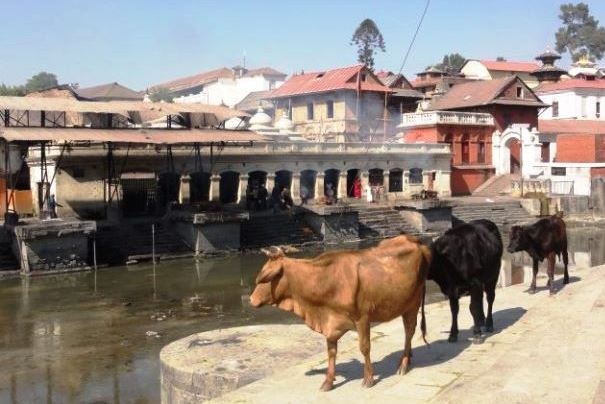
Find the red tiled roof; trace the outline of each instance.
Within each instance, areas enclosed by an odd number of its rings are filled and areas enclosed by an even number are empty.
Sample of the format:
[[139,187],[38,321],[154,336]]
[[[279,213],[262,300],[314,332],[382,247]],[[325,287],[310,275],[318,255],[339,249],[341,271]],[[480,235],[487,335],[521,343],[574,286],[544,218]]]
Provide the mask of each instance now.
[[560,134],[564,133],[569,134],[579,134],[583,133],[592,134],[605,134],[605,121],[595,120],[560,119],[546,119],[538,121],[538,130],[542,133],[553,133]]
[[574,89],[578,88],[601,89],[605,89],[605,79],[599,79],[591,80],[579,79],[575,78],[573,79],[569,79],[563,80],[553,83],[544,83],[538,86],[534,91],[537,92],[546,92],[562,90]]
[[502,71],[519,72],[530,73],[539,68],[541,66],[537,63],[531,62],[518,62],[506,61],[484,60],[479,61],[489,70]]
[[432,86],[436,86],[442,79],[442,77],[428,77],[424,79],[420,78],[421,77],[417,77],[409,83],[414,87],[412,88],[419,88]]
[[[357,74],[364,70],[369,75],[374,75],[362,65],[355,65],[349,67],[334,69],[321,72],[307,73],[292,76],[278,88],[271,93],[271,98],[275,98],[339,90],[357,90]],[[392,92],[392,90],[380,83],[380,80],[376,78],[377,84],[367,80],[360,82],[360,91],[387,92]]]
[[474,81],[455,85],[443,95],[436,99],[432,102],[429,109],[434,110],[439,110],[458,109],[485,105],[498,104],[532,106],[540,107],[547,106],[537,99],[533,100],[523,99],[500,99],[496,98],[502,93],[502,91],[514,82],[521,80],[516,76],[509,76],[499,79]]

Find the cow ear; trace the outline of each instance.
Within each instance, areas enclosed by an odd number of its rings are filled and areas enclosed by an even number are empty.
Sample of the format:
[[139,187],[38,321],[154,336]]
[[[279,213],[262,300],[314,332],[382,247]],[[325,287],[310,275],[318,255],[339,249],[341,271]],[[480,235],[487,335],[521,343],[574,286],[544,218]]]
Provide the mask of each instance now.
[[280,262],[279,264],[272,264],[270,267],[266,266],[263,269],[259,274],[256,280],[257,285],[258,284],[271,282],[274,278],[281,274],[283,269],[283,267]]
[[269,259],[276,259],[284,256],[284,252],[280,247],[274,246],[270,246],[272,247],[260,249]]

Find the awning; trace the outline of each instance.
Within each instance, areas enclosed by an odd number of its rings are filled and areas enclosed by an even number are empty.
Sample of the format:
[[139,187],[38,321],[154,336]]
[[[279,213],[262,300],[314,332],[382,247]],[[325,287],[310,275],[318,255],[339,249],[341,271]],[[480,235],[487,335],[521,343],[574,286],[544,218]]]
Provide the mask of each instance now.
[[55,143],[78,142],[89,142],[102,143],[106,142],[121,143],[156,144],[191,144],[198,143],[203,144],[218,143],[267,141],[268,138],[254,132],[210,129],[100,129],[78,128],[50,128],[28,127],[0,127],[0,137],[9,142],[19,142],[38,143],[42,141],[50,141]]
[[222,106],[199,104],[139,102],[135,101],[80,101],[75,99],[55,97],[50,98],[40,97],[28,97],[0,96],[0,110],[35,111],[90,113],[103,114],[119,114],[130,118],[136,123],[141,123],[147,117],[154,119],[162,116],[173,115],[179,115],[190,120],[196,125],[200,124],[215,125],[233,117],[246,117],[251,116],[244,112]]

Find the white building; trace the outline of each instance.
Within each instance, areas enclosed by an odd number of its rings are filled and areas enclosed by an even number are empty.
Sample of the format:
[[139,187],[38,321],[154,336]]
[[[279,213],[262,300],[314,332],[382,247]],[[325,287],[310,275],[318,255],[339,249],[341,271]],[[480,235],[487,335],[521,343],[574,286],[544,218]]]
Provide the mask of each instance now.
[[553,83],[544,83],[535,90],[536,94],[547,104],[552,105],[540,115],[540,119],[576,119],[605,120],[603,112],[603,106],[605,106],[605,79],[591,79],[573,78]]
[[240,66],[236,66],[232,68],[222,68],[174,80],[153,86],[149,91],[152,92],[156,89],[163,88],[169,90],[174,96],[174,103],[198,103],[214,105],[224,105],[232,108],[250,93],[260,91],[269,91],[279,87],[284,81],[287,75],[269,67],[265,67],[249,70]]
[[465,62],[460,71],[466,78],[480,80],[491,80],[503,78],[503,77],[516,75],[524,81],[531,89],[538,85],[538,80],[530,74],[539,68],[539,64],[534,62],[517,62],[502,60],[478,60],[470,59]]

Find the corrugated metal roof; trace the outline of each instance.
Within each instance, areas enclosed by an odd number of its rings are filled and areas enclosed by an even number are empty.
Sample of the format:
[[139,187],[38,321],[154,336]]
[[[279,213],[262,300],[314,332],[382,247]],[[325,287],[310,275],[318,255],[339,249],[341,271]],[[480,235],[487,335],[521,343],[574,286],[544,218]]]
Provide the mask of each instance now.
[[222,122],[233,117],[241,117],[250,116],[247,113],[221,106],[198,104],[162,103],[127,101],[80,101],[75,99],[63,98],[21,97],[8,97],[0,96],[0,109],[27,111],[44,111],[63,112],[119,114],[130,118],[140,124],[142,115],[149,116],[156,118],[168,115],[183,115],[188,114],[197,115],[197,120],[208,122]]
[[360,91],[387,92],[393,92],[389,88],[385,86],[363,65],[355,65],[348,67],[334,69],[321,72],[305,73],[293,76],[271,93],[271,98],[276,98],[339,90],[357,90],[357,75],[363,71],[370,76],[375,80],[367,80],[359,82]]
[[226,142],[238,142],[265,141],[267,138],[254,132],[248,131],[239,131],[203,129],[172,129],[105,129],[71,128],[42,128],[19,127],[0,128],[0,137],[10,142],[18,141],[23,142],[31,142],[50,141],[59,143],[79,141],[84,142],[102,142],[149,144],[188,144],[199,143],[204,144]]

